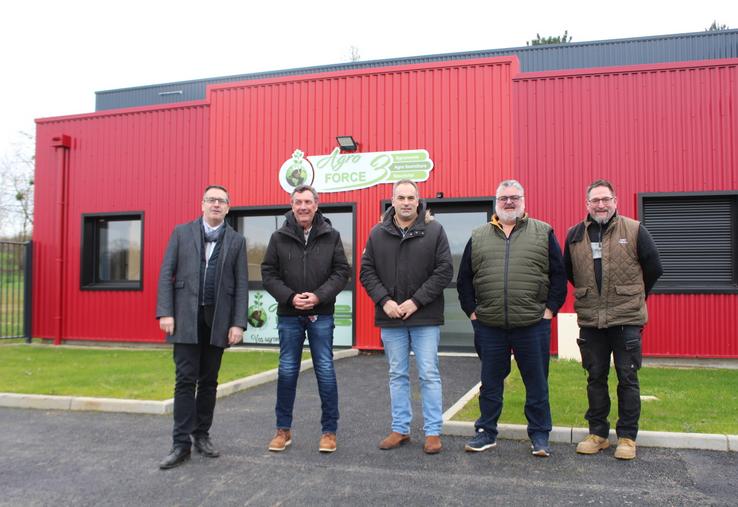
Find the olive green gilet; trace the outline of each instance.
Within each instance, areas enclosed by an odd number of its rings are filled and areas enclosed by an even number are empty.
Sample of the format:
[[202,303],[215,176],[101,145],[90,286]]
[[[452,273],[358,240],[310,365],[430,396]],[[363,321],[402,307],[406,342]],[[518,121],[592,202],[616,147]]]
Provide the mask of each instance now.
[[518,221],[508,239],[494,217],[492,222],[476,229],[472,233],[472,259],[473,281],[477,303],[475,311],[477,317],[483,324],[494,327],[513,328],[528,326],[539,322],[544,313],[550,285],[549,276],[549,234],[552,227],[544,222],[524,217]]
[[572,266],[575,291],[575,300],[574,305],[580,327],[605,328],[623,325],[644,325],[647,321],[647,310],[645,302],[645,289],[642,270],[637,253],[637,241],[639,229],[639,221],[617,215],[613,219],[605,231],[602,240],[602,269],[601,292],[598,288],[595,277],[593,256],[587,228],[594,224],[588,218],[584,223],[584,232],[582,240],[570,243],[569,250]]

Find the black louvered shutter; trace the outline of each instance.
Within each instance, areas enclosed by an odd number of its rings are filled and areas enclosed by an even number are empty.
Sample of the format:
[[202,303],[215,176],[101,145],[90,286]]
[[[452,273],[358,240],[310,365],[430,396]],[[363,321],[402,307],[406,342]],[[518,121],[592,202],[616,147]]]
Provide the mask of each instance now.
[[654,288],[654,292],[719,292],[734,291],[738,288],[736,281],[736,196],[730,195],[694,196],[676,196],[642,197],[642,222],[652,236],[658,248],[664,272]]

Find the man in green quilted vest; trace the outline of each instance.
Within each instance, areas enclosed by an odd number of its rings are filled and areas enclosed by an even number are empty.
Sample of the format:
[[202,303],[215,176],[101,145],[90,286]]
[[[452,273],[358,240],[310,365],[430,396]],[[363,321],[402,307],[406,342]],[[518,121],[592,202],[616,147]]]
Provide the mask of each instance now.
[[481,360],[480,416],[475,423],[476,436],[465,445],[465,450],[472,452],[484,451],[496,445],[497,423],[502,410],[504,382],[511,369],[510,355],[514,354],[526,388],[525,414],[528,421],[528,435],[532,443],[532,455],[543,457],[550,456],[549,435],[552,426],[548,390],[548,374],[551,322],[566,298],[566,278],[560,246],[549,224],[529,217],[525,212],[524,188],[516,180],[506,180],[499,184],[496,195],[495,213],[490,222],[474,230],[462,256],[457,285],[461,307],[470,318],[473,325],[476,351]]
[[612,354],[618,379],[618,420],[616,426],[618,442],[614,458],[628,460],[636,457],[636,440],[640,415],[640,391],[637,373],[642,363],[641,332],[648,319],[645,298],[662,273],[658,251],[649,233],[639,222],[617,214],[617,199],[612,185],[607,180],[597,180],[588,187],[586,193],[587,218],[569,230],[565,245],[564,259],[568,278],[575,288],[575,308],[580,328],[578,343],[582,358],[582,367],[588,371],[587,391],[589,406],[585,416],[589,424],[589,435],[577,445],[576,452],[582,454],[595,454],[608,447],[610,399],[608,389],[608,378]]

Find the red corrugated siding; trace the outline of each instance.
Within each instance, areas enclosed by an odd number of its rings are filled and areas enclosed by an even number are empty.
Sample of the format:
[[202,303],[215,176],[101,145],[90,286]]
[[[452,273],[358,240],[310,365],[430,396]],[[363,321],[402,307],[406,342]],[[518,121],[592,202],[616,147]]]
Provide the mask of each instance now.
[[[528,211],[552,223],[562,241],[567,228],[584,216],[584,188],[594,178],[607,177],[617,185],[621,212],[636,217],[636,193],[738,189],[738,60],[692,64],[643,66],[614,69],[517,75],[517,61],[504,58],[342,72],[213,86],[205,103],[168,107],[152,107],[40,121],[38,125],[34,267],[34,335],[53,336],[56,298],[56,163],[50,137],[63,133],[71,136],[68,235],[64,271],[64,338],[133,341],[161,341],[154,315],[158,267],[172,226],[199,215],[198,196],[205,184],[219,182],[230,187],[234,206],[286,204],[287,196],[279,186],[276,172],[297,147],[310,155],[329,154],[338,135],[354,135],[362,152],[426,148],[436,165],[429,180],[419,186],[426,197],[442,190],[447,198],[491,195],[500,179],[515,176],[526,186]],[[649,299],[650,321],[643,350],[651,355],[738,357],[738,298],[734,295],[655,295]],[[81,213],[144,210],[144,291],[127,292],[79,291]],[[356,203],[356,254],[360,252],[390,190],[384,185],[360,191],[324,194],[322,201]],[[373,306],[357,283],[356,314],[356,346],[368,349],[381,347],[373,322]]]
[[[232,190],[233,202],[243,206],[285,204],[289,197],[279,185],[277,177],[279,169],[297,147],[309,155],[329,154],[334,149],[336,135],[352,135],[360,144],[361,152],[425,148],[435,164],[429,180],[420,184],[421,194],[428,196],[442,190],[447,198],[493,194],[497,182],[511,173],[511,79],[517,68],[517,62],[509,59],[483,60],[365,70],[217,86],[210,89],[211,119],[210,137],[214,148],[210,154],[211,181],[222,181]],[[379,220],[381,200],[389,198],[391,190],[387,184],[359,191],[322,194],[322,202],[356,202],[356,269],[354,274],[357,279],[361,251],[371,228]],[[357,282],[356,313],[356,346],[363,349],[381,348],[379,334],[373,325],[374,306]]]
[[[73,143],[69,151],[69,173],[67,214],[68,230],[63,272],[64,290],[63,338],[77,340],[144,341],[163,341],[155,317],[156,288],[159,268],[169,234],[175,224],[192,219],[199,214],[199,193],[207,180],[208,125],[208,109],[202,105],[159,108],[113,114],[99,114],[38,122],[34,238],[33,336],[54,337],[58,287],[56,258],[57,246],[56,195],[58,180],[55,152],[50,139],[59,134],[71,135]],[[81,214],[85,213],[144,211],[143,291],[80,291]]]
[[[738,189],[738,60],[730,60],[717,63],[644,66],[636,68],[570,72],[551,72],[521,76],[514,80],[515,172],[526,187],[526,204],[532,215],[551,222],[563,242],[567,228],[585,217],[584,190],[596,178],[610,179],[617,188],[619,209],[623,214],[637,218],[637,192],[679,192]],[[651,319],[646,331],[644,350],[649,355],[668,356],[738,357],[738,298],[734,295],[653,295],[648,302]],[[571,300],[564,309],[572,311]]]

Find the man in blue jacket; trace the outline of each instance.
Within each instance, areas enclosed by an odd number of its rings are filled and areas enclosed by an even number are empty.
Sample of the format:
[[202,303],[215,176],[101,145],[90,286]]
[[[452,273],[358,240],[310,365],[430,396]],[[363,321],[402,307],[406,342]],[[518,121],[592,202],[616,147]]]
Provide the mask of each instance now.
[[438,365],[438,349],[440,338],[440,327],[444,322],[444,302],[443,291],[452,279],[453,269],[448,240],[442,226],[434,220],[420,200],[417,185],[411,180],[401,180],[393,185],[392,206],[385,214],[382,222],[372,229],[362,259],[360,279],[375,306],[375,324],[381,328],[381,335],[389,367],[389,380],[392,414],[392,432],[378,444],[381,450],[395,449],[410,440],[410,426],[412,414],[409,374],[409,352],[414,351],[421,387],[425,438],[424,451],[429,454],[441,452],[442,401],[441,380]]

